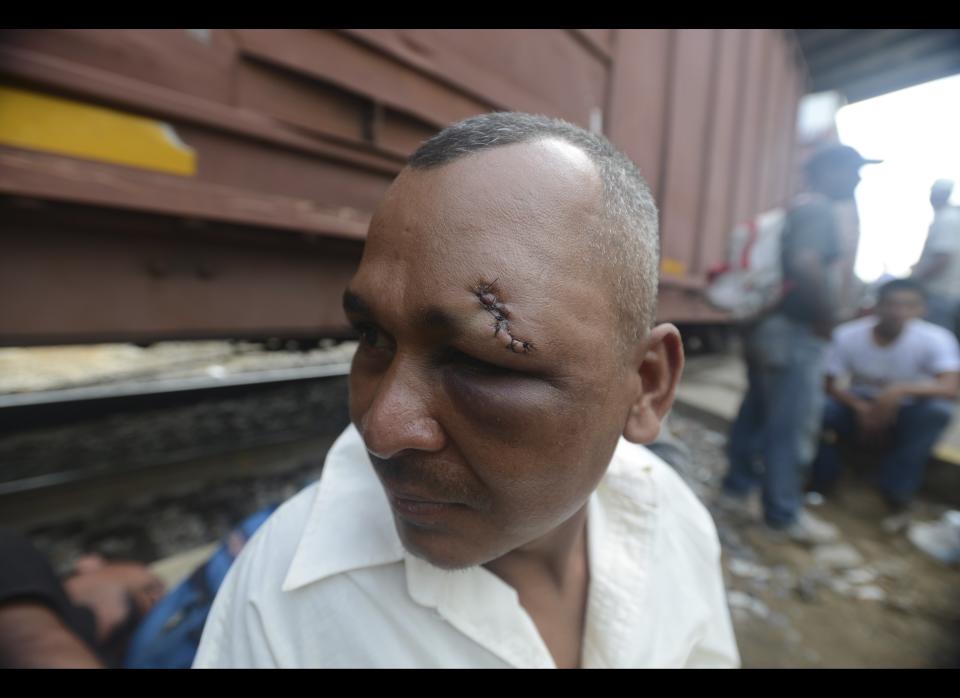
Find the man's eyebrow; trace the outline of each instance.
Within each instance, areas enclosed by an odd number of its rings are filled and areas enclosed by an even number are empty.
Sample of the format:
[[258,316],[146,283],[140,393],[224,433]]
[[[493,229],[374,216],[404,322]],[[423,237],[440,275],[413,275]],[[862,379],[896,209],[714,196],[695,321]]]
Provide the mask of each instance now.
[[[415,324],[431,330],[437,330],[452,334],[458,334],[464,331],[464,323],[452,314],[436,306],[429,306],[419,311],[414,320]],[[360,295],[348,289],[343,293],[343,308],[347,313],[371,317],[375,315],[374,311]]]

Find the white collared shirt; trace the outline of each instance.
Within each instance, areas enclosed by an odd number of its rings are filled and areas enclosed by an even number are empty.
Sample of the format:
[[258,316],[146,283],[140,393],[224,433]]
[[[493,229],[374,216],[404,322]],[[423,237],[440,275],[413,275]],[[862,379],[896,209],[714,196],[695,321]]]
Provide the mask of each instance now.
[[[482,566],[445,572],[405,551],[397,534],[390,507],[358,432],[350,425],[331,448],[320,479],[284,504],[255,534],[231,568],[212,606],[194,667],[477,667],[556,667],[553,658],[514,589]],[[725,598],[717,534],[710,515],[671,468],[645,448],[621,439],[606,474],[588,503],[587,530],[590,582],[582,661],[583,667],[736,667],[740,662]]]

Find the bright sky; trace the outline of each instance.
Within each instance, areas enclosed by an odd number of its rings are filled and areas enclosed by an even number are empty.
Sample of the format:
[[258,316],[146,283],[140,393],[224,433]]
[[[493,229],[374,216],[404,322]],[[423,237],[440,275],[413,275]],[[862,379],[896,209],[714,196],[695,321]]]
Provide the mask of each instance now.
[[861,237],[855,270],[864,281],[871,281],[886,273],[898,276],[906,276],[920,254],[933,213],[928,201],[930,185],[938,178],[952,179],[957,183],[951,203],[960,203],[960,75],[920,85],[843,107],[837,114],[837,128],[842,142],[855,148],[865,157],[884,160],[883,164],[866,166],[861,170],[862,180],[856,193],[861,225]]

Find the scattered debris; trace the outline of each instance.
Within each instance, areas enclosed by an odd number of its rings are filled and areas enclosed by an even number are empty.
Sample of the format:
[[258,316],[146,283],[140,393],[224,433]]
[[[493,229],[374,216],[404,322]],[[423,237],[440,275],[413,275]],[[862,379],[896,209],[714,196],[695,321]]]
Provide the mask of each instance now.
[[770,570],[762,566],[737,557],[732,557],[728,563],[728,568],[733,575],[761,582],[766,582],[770,580],[771,576]]
[[766,604],[754,597],[744,592],[732,590],[727,593],[728,605],[733,609],[737,609],[751,613],[764,620],[768,619],[770,615],[770,611]]
[[844,580],[850,584],[859,585],[870,584],[878,578],[877,572],[869,568],[855,568],[847,571],[844,576]]
[[960,562],[960,511],[948,511],[936,522],[910,524],[907,535],[908,539],[918,548],[928,555],[946,564],[952,564]]
[[889,608],[903,614],[908,615],[912,614],[915,610],[915,605],[910,598],[899,596],[888,596],[885,602]]
[[886,592],[881,588],[875,585],[866,585],[853,589],[853,596],[859,600],[868,601],[884,601],[887,597]]
[[871,565],[872,569],[876,570],[881,576],[894,580],[899,580],[908,574],[910,570],[910,566],[908,562],[902,558],[896,557],[892,557],[873,561]]
[[855,588],[852,584],[842,579],[834,579],[829,582],[830,588],[836,593],[845,596],[852,596]]
[[[781,667],[816,666],[895,666],[930,667],[946,665],[941,656],[957,657],[955,596],[956,578],[952,569],[936,570],[935,565],[927,564],[906,535],[884,535],[874,512],[879,513],[882,502],[868,487],[844,489],[841,500],[829,499],[820,505],[843,532],[844,543],[805,548],[788,543],[773,543],[759,533],[765,530],[758,518],[747,515],[747,502],[721,502],[719,496],[727,462],[719,446],[724,440],[695,421],[674,414],[670,428],[690,447],[692,468],[701,487],[695,490],[711,511],[723,549],[728,601],[745,666]],[[925,512],[923,501],[918,501],[911,513]],[[935,518],[942,509],[932,508],[927,518]],[[926,605],[935,602],[943,606],[933,610]],[[749,504],[760,505],[756,495]]]
[[835,543],[831,544],[818,546],[814,549],[814,559],[819,566],[834,570],[841,570],[856,567],[863,564],[864,561],[862,555],[851,545],[847,543]]
[[821,581],[815,576],[809,575],[800,578],[797,582],[795,590],[800,599],[808,603],[816,602],[819,598],[819,591],[822,585]]

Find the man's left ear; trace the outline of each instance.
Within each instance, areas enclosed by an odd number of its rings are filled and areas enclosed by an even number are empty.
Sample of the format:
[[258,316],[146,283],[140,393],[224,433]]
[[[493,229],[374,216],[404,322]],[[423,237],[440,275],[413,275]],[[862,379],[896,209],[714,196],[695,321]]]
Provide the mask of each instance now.
[[682,342],[678,329],[673,324],[662,324],[655,327],[644,342],[638,345],[632,366],[639,376],[639,391],[630,409],[624,429],[624,437],[634,443],[645,444],[653,442],[658,436],[662,420],[672,407],[676,390],[684,365]]

